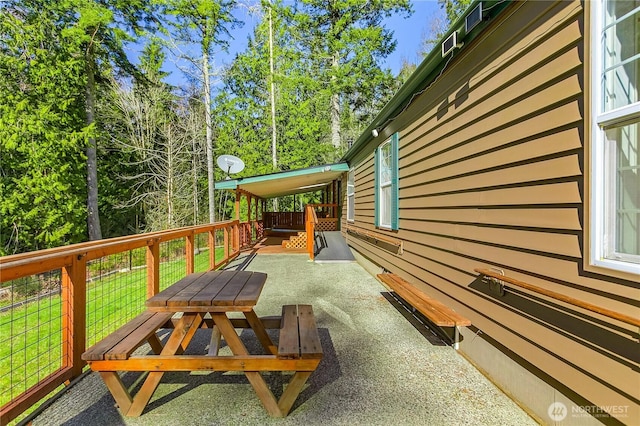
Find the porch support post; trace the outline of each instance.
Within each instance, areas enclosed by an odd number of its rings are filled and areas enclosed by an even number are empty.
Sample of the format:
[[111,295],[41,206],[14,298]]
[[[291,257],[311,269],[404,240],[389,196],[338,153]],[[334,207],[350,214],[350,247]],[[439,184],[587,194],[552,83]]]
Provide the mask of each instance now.
[[241,193],[240,189],[236,189],[235,208],[235,216],[236,220],[239,220],[240,218],[240,205]]
[[253,241],[253,224],[252,219],[253,197],[254,199],[253,194],[248,194],[247,197],[248,210],[247,217],[247,233],[248,231],[247,239],[247,243],[249,243]]
[[333,205],[334,203],[333,210],[333,217],[337,218],[338,216],[338,198],[341,194],[338,194],[338,181],[334,179],[333,184]]

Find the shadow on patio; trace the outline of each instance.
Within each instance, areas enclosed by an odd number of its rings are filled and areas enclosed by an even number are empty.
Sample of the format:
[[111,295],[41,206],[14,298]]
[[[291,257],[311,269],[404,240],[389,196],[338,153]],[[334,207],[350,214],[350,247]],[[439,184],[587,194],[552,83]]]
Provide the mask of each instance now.
[[[123,419],[115,407],[113,399],[97,374],[91,373],[37,417],[32,424],[99,425],[127,424],[132,425],[275,424],[426,424],[433,425],[456,424],[490,424],[515,425],[536,424],[530,417],[456,352],[423,327],[415,327],[385,297],[386,289],[357,263],[325,264],[310,262],[304,254],[269,256],[251,251],[240,256],[229,268],[241,266],[248,270],[266,272],[269,277],[255,310],[259,316],[280,314],[282,304],[313,304],[325,356],[300,395],[288,417],[281,419],[270,418],[242,373],[167,373],[141,417]],[[203,350],[208,343],[207,331],[201,330],[189,350]],[[282,377],[275,374],[265,378],[275,393],[282,392]],[[249,331],[240,336],[246,344],[258,344]],[[139,385],[132,373],[122,379],[128,384]]]

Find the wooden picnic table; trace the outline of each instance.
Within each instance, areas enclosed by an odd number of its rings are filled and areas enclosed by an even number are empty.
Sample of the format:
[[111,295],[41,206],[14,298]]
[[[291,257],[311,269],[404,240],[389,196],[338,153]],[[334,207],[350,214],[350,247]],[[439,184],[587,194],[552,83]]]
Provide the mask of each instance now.
[[[99,371],[123,413],[128,416],[140,416],[166,371],[243,371],[268,412],[274,416],[282,417],[287,415],[307,379],[320,363],[322,351],[311,305],[283,305],[282,316],[260,318],[253,312],[268,276],[264,273],[245,271],[211,271],[189,275],[147,300],[147,312],[85,352],[83,356],[95,371]],[[276,399],[261,375],[260,371],[295,371],[294,375],[278,401]],[[212,328],[211,341],[207,355],[183,355],[197,330],[203,328]],[[117,371],[144,371],[150,372],[135,397],[130,394],[120,380]],[[267,354],[250,354],[236,332],[236,328],[251,328]],[[144,342],[148,340],[156,355],[133,355],[133,350]],[[168,324],[174,329],[163,345],[154,333]],[[267,332],[267,328],[280,328],[279,345],[275,345]],[[233,356],[219,356],[220,339],[225,340]],[[241,312],[245,318],[230,318],[228,313]]]

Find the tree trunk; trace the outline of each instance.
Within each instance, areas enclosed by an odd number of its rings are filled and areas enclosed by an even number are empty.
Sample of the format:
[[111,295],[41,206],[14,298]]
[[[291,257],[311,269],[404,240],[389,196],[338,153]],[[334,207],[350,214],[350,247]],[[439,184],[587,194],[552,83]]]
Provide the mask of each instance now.
[[203,49],[203,74],[204,96],[206,131],[206,151],[207,163],[208,181],[209,217],[210,223],[215,223],[215,218],[214,184],[215,186],[213,152],[212,129],[211,104],[211,92],[209,72],[209,58],[207,49]]
[[167,221],[168,229],[172,229],[175,227],[174,220],[174,206],[173,201],[174,197],[173,192],[175,183],[174,178],[175,168],[173,138],[173,130],[170,125],[166,125],[167,127],[166,133],[167,137],[166,156],[167,154],[167,176],[166,191],[167,213]]
[[[269,1],[269,12],[268,16],[269,22],[269,49],[270,71],[270,92],[271,114],[272,140],[272,164],[274,172],[278,170],[277,149],[277,139],[276,118],[275,95],[274,70],[273,34],[273,23],[271,3]],[[273,198],[273,211],[278,211],[278,202],[277,198]]]
[[[92,137],[88,139],[88,144],[86,149],[87,163],[87,221],[88,237],[90,241],[102,239],[98,205],[97,149],[96,139]],[[94,69],[95,64],[92,52],[90,47],[86,60],[87,81],[86,90],[86,119],[87,125],[93,124],[95,120],[95,107],[96,93]]]
[[[193,153],[192,157],[193,185],[193,226],[198,224],[199,209],[198,192],[198,174],[197,137],[192,138]],[[194,136],[198,133],[194,132]]]
[[268,15],[269,25],[269,43],[270,79],[270,92],[271,114],[272,140],[272,163],[274,172],[278,170],[277,153],[277,141],[276,118],[275,93],[274,72],[274,60],[273,37],[273,23],[271,3],[270,1]]
[[[331,123],[331,140],[332,144],[335,149],[339,149],[341,147],[340,126],[341,128],[340,117],[340,97],[338,93],[336,88],[333,89],[337,92],[331,95],[330,115]],[[333,55],[332,62],[332,67],[335,72],[339,66],[338,57],[337,53]],[[331,79],[335,82],[336,78],[335,75]]]

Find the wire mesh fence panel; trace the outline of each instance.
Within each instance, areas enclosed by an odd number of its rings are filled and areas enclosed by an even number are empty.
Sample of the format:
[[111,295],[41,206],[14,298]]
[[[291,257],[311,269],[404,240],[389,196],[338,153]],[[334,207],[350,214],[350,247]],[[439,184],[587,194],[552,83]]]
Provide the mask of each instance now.
[[0,296],[0,407],[64,366],[63,350],[65,335],[63,328],[61,288],[61,270],[54,270],[49,272],[4,282]]
[[[218,229],[214,231],[215,239],[215,256],[216,264],[219,265],[224,260],[225,254],[224,246],[225,242],[224,233],[224,229]],[[230,233],[226,243],[228,244],[231,242]],[[229,250],[228,253],[232,253]]]
[[195,235],[194,242],[194,272],[203,272],[209,270],[209,260],[208,237],[208,233],[201,233]]
[[185,256],[186,252],[186,243],[184,238],[173,240],[160,243],[160,291],[168,287],[185,276],[186,276],[186,260]]
[[146,247],[99,258],[87,263],[87,347],[91,346],[145,310],[147,281],[146,260],[145,261]]

